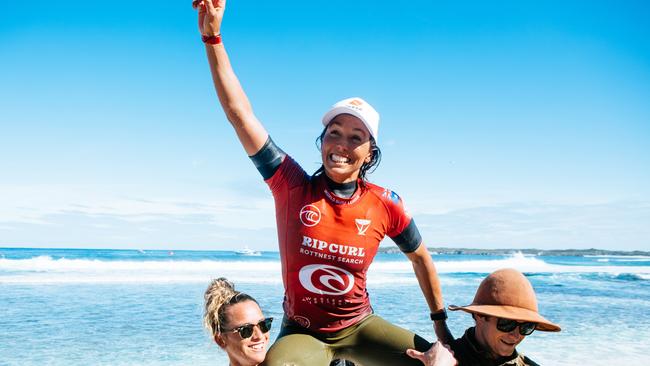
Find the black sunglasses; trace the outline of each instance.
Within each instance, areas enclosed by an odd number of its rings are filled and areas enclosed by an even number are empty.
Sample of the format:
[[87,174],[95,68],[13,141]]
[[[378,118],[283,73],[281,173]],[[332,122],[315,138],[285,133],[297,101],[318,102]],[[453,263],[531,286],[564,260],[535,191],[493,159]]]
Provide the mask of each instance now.
[[532,334],[535,329],[536,329],[537,323],[533,322],[519,322],[515,320],[501,318],[497,318],[496,328],[502,332],[508,333],[512,331],[519,326],[519,334],[526,336]]
[[222,327],[222,332],[238,332],[241,338],[244,339],[250,338],[253,334],[255,326],[258,326],[262,332],[262,333],[266,333],[270,331],[272,324],[273,318],[269,317],[262,320],[256,324],[246,324],[230,329],[223,329]]

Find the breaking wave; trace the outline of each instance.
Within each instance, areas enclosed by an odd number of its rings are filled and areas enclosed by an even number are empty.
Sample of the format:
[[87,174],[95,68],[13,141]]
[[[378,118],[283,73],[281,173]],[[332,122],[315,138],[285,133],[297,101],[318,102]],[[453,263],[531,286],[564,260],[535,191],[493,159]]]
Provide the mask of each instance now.
[[[38,256],[27,259],[14,259],[0,258],[0,283],[150,283],[191,282],[204,283],[214,277],[223,276],[237,282],[271,283],[276,284],[282,283],[280,260],[250,261],[245,259],[229,260],[150,260],[143,261],[125,260],[72,259],[61,258],[55,259],[49,256]],[[497,269],[507,267],[517,269],[529,275],[542,274],[604,274],[623,280],[650,281],[650,266],[587,266],[550,264],[537,257],[525,256],[518,252],[509,257],[498,259],[472,260],[435,260],[436,268],[441,275],[464,273],[489,273]],[[411,264],[407,259],[402,260],[377,260],[371,266],[368,277],[369,283],[416,283]]]

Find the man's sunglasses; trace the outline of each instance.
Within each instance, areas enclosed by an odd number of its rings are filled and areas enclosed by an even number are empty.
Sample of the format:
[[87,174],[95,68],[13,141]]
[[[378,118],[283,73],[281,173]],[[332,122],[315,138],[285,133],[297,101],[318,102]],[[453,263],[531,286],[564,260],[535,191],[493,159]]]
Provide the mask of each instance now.
[[244,339],[250,338],[253,334],[255,326],[258,326],[262,332],[262,333],[266,333],[270,331],[272,324],[273,318],[269,317],[262,320],[256,324],[246,324],[230,329],[225,329],[221,328],[222,332],[238,332],[241,338]]
[[496,328],[502,332],[508,333],[512,331],[519,326],[519,334],[526,336],[532,334],[538,324],[534,322],[518,322],[515,320],[501,318],[497,318]]

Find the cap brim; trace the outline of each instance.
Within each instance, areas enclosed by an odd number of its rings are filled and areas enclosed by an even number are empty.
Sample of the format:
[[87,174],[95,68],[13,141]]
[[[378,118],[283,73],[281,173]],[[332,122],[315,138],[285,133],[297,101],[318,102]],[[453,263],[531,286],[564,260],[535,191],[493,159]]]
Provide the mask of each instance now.
[[551,322],[536,312],[530,310],[512,306],[490,305],[473,305],[461,306],[451,305],[447,308],[452,311],[462,310],[468,313],[510,319],[520,321],[533,322],[537,323],[536,330],[553,332],[557,332],[561,330],[560,326]]
[[336,107],[330,110],[323,116],[322,121],[323,125],[326,126],[337,116],[341,114],[349,114],[356,117],[360,119],[366,128],[369,134],[373,137],[376,142],[378,137],[374,135],[372,130],[365,118],[362,114],[355,110],[344,106],[339,106],[341,107]]

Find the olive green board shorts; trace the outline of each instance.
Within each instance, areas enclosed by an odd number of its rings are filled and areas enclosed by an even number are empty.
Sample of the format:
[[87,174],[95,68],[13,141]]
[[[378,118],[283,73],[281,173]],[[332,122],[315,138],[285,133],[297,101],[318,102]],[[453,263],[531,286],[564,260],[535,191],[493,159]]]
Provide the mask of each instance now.
[[278,338],[269,350],[263,365],[270,366],[329,366],[332,360],[341,359],[352,361],[358,366],[422,366],[421,362],[406,355],[406,349],[411,348],[424,352],[432,346],[427,340],[407,330],[392,324],[376,315],[371,314],[358,323],[337,332],[329,333],[316,333],[292,323],[285,318]]

